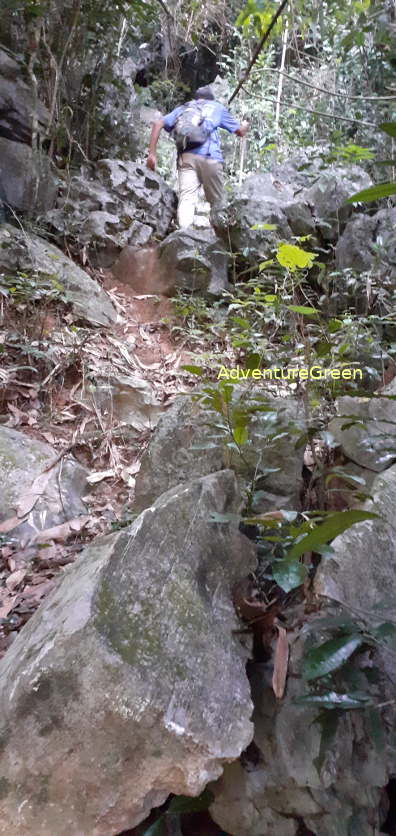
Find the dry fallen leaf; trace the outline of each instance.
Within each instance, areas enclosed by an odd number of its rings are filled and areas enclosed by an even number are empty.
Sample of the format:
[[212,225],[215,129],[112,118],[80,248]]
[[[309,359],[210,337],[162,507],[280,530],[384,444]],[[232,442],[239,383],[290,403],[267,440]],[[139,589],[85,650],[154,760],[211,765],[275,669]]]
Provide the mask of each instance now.
[[[46,468],[46,470],[37,476],[28,490],[22,493],[19,498],[16,507],[17,513],[19,517],[23,517],[30,513],[33,508],[40,497],[44,492],[51,475],[52,466],[51,465]],[[55,458],[53,464],[57,462]]]
[[5,619],[11,611],[13,609],[17,596],[13,596],[6,599],[3,598],[0,607],[0,619]]
[[16,588],[23,580],[27,573],[27,569],[19,569],[11,573],[6,580],[6,586],[9,591],[13,592]]
[[48,431],[42,433],[43,437],[45,438],[48,443],[53,444],[55,443],[55,438],[52,432]]
[[12,415],[13,416],[12,421],[12,425],[15,427],[27,422],[27,418],[28,418],[27,414],[9,402],[8,404],[8,408]]
[[51,579],[45,581],[34,586],[25,587],[23,594],[23,598],[32,601],[38,601],[52,589],[55,585],[55,581]]
[[274,662],[274,667],[272,681],[272,685],[275,696],[279,699],[283,697],[285,689],[288,668],[289,652],[289,647],[287,633],[286,629],[275,621],[275,625],[278,631],[278,635],[276,644]]
[[12,556],[13,552],[12,548],[8,546],[5,546],[0,549],[1,557],[5,560],[9,559]]
[[0,523],[0,534],[5,534],[7,533],[19,525],[23,520],[19,517],[15,516],[10,518],[9,518]]
[[71,534],[81,531],[91,518],[91,515],[83,515],[79,517],[58,525],[36,533],[29,541],[31,543],[35,542],[44,543],[50,540],[61,542],[65,541]]
[[114,477],[115,473],[114,469],[107,469],[109,470],[95,472],[87,476],[86,481],[91,485],[101,481],[106,478]]

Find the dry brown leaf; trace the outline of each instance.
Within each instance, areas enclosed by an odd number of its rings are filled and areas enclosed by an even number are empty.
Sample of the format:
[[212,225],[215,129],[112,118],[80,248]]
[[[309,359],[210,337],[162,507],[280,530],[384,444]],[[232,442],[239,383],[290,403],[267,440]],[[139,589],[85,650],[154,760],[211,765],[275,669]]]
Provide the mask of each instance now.
[[34,586],[25,587],[23,594],[23,598],[29,601],[38,601],[52,589],[56,582],[50,579],[45,581]]
[[33,399],[37,397],[38,395],[38,390],[36,389],[31,389],[31,391],[27,393],[26,393],[28,398],[31,399]]
[[274,662],[274,667],[272,681],[272,685],[275,696],[279,699],[283,697],[285,689],[288,668],[289,652],[289,644],[286,629],[277,622],[275,625],[278,631],[278,635],[276,643]]
[[53,434],[51,432],[47,431],[42,433],[43,437],[45,438],[48,443],[53,444],[55,443],[55,438]]
[[9,518],[0,523],[0,534],[4,534],[7,533],[19,525],[22,521],[20,517],[15,516],[10,518]]
[[8,546],[3,546],[0,551],[2,558],[6,560],[6,559],[10,558],[13,553],[13,549]]
[[141,465],[141,461],[135,461],[126,468],[131,475],[135,475],[140,469]]
[[17,596],[13,596],[6,599],[3,598],[0,607],[0,619],[6,618],[13,608],[16,600]]
[[258,520],[256,521],[271,519],[282,521],[286,520],[282,512],[283,511],[276,510],[272,510],[274,511],[265,512],[261,514],[255,515],[254,514],[254,519]]
[[13,592],[16,588],[23,580],[27,573],[27,569],[19,569],[11,573],[6,580],[6,586],[9,592]]
[[26,422],[27,418],[27,414],[12,404],[8,402],[8,408],[14,417],[15,425],[18,425],[24,422]]
[[59,542],[65,541],[72,533],[76,533],[82,530],[91,519],[91,515],[83,515],[79,517],[58,525],[36,533],[29,541],[31,543],[36,542],[43,543],[52,540]]
[[[33,508],[40,497],[44,492],[51,475],[52,466],[51,465],[46,468],[46,470],[39,474],[33,482],[29,489],[21,494],[17,503],[16,508],[18,517],[23,517],[30,513]],[[58,459],[54,459],[53,464],[55,464]]]
[[86,480],[90,485],[95,484],[107,478],[114,477],[115,473],[114,469],[109,469],[107,470],[94,472],[87,476]]

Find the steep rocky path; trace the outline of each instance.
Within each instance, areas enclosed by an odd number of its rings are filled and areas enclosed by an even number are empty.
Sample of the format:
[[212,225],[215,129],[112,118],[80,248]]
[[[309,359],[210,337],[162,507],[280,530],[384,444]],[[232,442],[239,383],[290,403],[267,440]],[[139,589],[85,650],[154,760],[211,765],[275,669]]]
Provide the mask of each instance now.
[[[19,630],[50,591],[63,567],[73,561],[85,544],[98,534],[113,530],[129,521],[133,500],[135,476],[139,468],[139,461],[159,417],[180,390],[189,384],[178,371],[181,364],[188,361],[188,351],[171,336],[171,324],[175,317],[171,299],[158,295],[137,295],[125,285],[116,285],[110,272],[99,277],[117,311],[117,322],[109,329],[77,328],[77,334],[59,321],[60,310],[47,310],[42,324],[42,338],[39,349],[45,351],[49,334],[57,357],[49,375],[45,365],[32,361],[37,374],[17,368],[18,350],[7,344],[2,369],[0,430],[9,427],[18,432],[21,439],[36,441],[49,445],[55,461],[66,459],[70,455],[86,469],[88,478],[81,496],[87,511],[72,528],[67,524],[49,527],[34,544],[28,533],[17,530],[8,524],[9,514],[0,523],[0,654],[9,647]],[[35,481],[28,468],[22,479],[21,491],[24,496]],[[104,398],[95,398],[95,390],[107,382]],[[5,316],[4,327],[11,325]]]

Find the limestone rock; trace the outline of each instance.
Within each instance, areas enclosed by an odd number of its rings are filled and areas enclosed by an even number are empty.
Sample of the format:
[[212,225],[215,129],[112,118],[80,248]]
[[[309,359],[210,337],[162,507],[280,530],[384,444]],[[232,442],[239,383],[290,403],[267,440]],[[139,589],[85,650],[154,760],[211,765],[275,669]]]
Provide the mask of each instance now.
[[[279,241],[290,240],[297,235],[311,235],[310,246],[312,250],[318,238],[328,243],[336,241],[352,210],[352,205],[345,205],[345,200],[354,192],[371,184],[370,179],[364,170],[357,166],[332,166],[321,170],[316,166],[306,164],[307,172],[300,171],[292,163],[273,166],[270,172],[258,172],[248,177],[226,206],[214,211],[212,223],[218,235],[226,242],[231,243],[233,250],[240,252],[252,263],[257,263],[258,259],[270,257]],[[272,229],[265,228],[268,224],[276,227]]]
[[[261,406],[267,405],[268,411],[253,413],[249,429],[249,444],[244,449],[244,460],[225,446],[224,441],[214,426],[218,420],[216,414],[201,407],[189,397],[179,396],[161,418],[149,445],[142,458],[141,467],[136,479],[135,508],[142,509],[151,504],[161,493],[193,476],[202,476],[226,466],[233,466],[242,486],[251,480],[256,471],[257,487],[281,496],[282,507],[298,507],[303,457],[303,447],[295,451],[295,440],[304,428],[304,419],[297,400],[290,398],[275,399],[270,397],[259,402]],[[236,395],[246,405],[246,392],[238,386]],[[251,406],[258,403],[254,398],[250,398]]]
[[396,494],[396,464],[374,478],[370,493],[374,500],[368,500],[363,507],[379,515],[379,519],[362,521],[343,533],[332,542],[334,553],[320,564],[315,577],[315,591],[319,594],[373,615],[378,620],[393,620],[396,616],[396,578],[394,569],[396,558],[396,523],[395,516]]
[[[371,398],[344,396],[337,401],[338,417],[334,418],[329,424],[328,428],[347,457],[357,464],[376,472],[380,472],[388,467],[396,458],[394,439],[396,415],[396,402],[387,398],[375,397]],[[390,395],[393,391],[391,385],[381,390],[381,394]]]
[[102,159],[94,167],[83,166],[80,173],[65,184],[56,208],[46,214],[46,221],[61,236],[69,237],[88,250],[90,260],[93,265],[111,267],[124,246],[142,246],[166,236],[175,212],[176,197],[173,191],[159,175],[140,164],[116,159]]
[[30,273],[37,276],[38,282],[41,276],[47,280],[51,276],[57,285],[61,285],[67,302],[71,304],[76,315],[96,325],[109,325],[116,321],[117,316],[113,305],[105,291],[101,288],[99,284],[55,246],[42,238],[18,229],[10,225],[3,225],[0,230],[0,272],[14,275],[18,272]]
[[[149,506],[164,492],[191,478],[197,478],[222,469],[224,457],[220,446],[205,452],[205,450],[197,451],[194,446],[207,440],[208,428],[199,406],[188,397],[180,396],[162,416],[147,449],[143,455],[140,470],[137,476],[135,490],[135,507],[140,510]],[[210,465],[207,461],[210,452]]]
[[170,793],[195,795],[249,744],[252,736],[250,688],[245,673],[246,653],[234,631],[239,626],[230,595],[231,586],[256,565],[252,544],[238,531],[236,523],[218,524],[209,522],[210,512],[237,513],[240,502],[233,472],[223,471],[168,491],[128,528],[94,541],[64,574],[58,586],[35,613],[0,664],[0,699],[3,730],[0,766],[2,797],[1,828],[9,836],[54,836],[109,836],[142,822],[152,807],[162,804]]
[[[23,433],[4,426],[0,426],[0,482],[2,486],[2,501],[0,511],[0,521],[14,516],[16,512],[16,504],[22,495],[28,490],[35,479],[55,457],[53,449],[47,444],[30,438]],[[11,536],[27,535],[59,524],[86,513],[86,507],[81,498],[87,490],[86,471],[72,456],[67,456],[51,470],[47,485],[25,522],[12,531]]]
[[359,190],[369,187],[372,183],[367,173],[360,166],[352,165],[347,167],[339,166],[332,166],[321,172],[316,181],[308,188],[301,192],[300,199],[311,206],[316,226],[325,242],[335,242],[338,238],[342,229],[352,212],[352,204],[345,204],[346,199]]
[[211,230],[187,228],[189,229],[179,229],[169,235],[161,244],[159,248],[159,263],[160,281],[166,295],[172,295],[178,290],[197,292],[207,292],[215,295],[219,294],[228,287],[228,256],[222,243]]
[[[8,206],[20,211],[46,211],[54,205],[58,186],[54,166],[45,154],[37,151],[33,155],[31,146],[32,138],[33,101],[31,86],[27,82],[26,66],[7,50],[0,47],[0,170],[1,198]],[[38,133],[44,134],[49,118],[49,111],[39,100],[37,106],[37,125]]]
[[[232,246],[233,251],[246,251],[248,260],[257,263],[258,258],[269,256],[280,239],[291,239],[293,233],[290,227],[283,207],[293,201],[293,190],[290,185],[274,181],[270,174],[256,174],[247,178],[242,187],[232,199],[228,207],[216,209],[212,212],[212,223],[215,231],[223,241],[225,245]],[[272,225],[274,229],[264,229],[267,224]]]
[[58,185],[54,167],[46,155],[42,153],[33,154],[31,149],[28,145],[13,141],[0,136],[0,177],[3,201],[14,209],[25,212],[33,209],[40,212],[48,210],[54,205],[56,197]]
[[[392,769],[391,760],[385,751],[378,751],[363,711],[340,712],[335,736],[319,761],[322,731],[318,718],[321,710],[315,706],[302,706],[295,703],[295,698],[310,693],[309,684],[301,677],[303,655],[308,648],[331,638],[331,631],[322,626],[323,616],[340,615],[339,607],[308,618],[300,612],[300,616],[305,622],[304,627],[289,631],[290,657],[286,696],[277,701],[271,689],[272,667],[266,663],[254,663],[250,666],[252,691],[255,708],[253,718],[255,727],[254,744],[244,755],[240,762],[227,766],[218,782],[209,787],[216,796],[210,814],[221,827],[240,836],[296,836],[299,823],[319,836],[369,836],[383,823],[379,810],[384,786]],[[354,660],[354,675],[376,703],[395,692],[386,675],[381,675],[375,685],[364,674],[368,662],[367,655],[363,654]],[[339,692],[346,692],[348,686],[339,672]]]
[[[10,51],[1,46],[0,51],[0,128],[1,136],[19,143],[31,144],[33,106],[32,91],[28,82],[26,66]],[[44,133],[49,120],[49,112],[42,102],[38,100],[37,109],[37,115],[39,132]]]
[[396,221],[396,208],[389,208],[378,211],[375,215],[360,214],[348,221],[344,231],[338,242],[335,250],[337,267],[341,269],[352,268],[358,271],[366,271],[374,268],[376,275],[388,277],[390,272],[394,282],[396,271],[396,245],[394,232]]
[[104,364],[96,378],[95,384],[85,383],[81,389],[76,392],[75,397],[87,404],[94,404],[100,412],[103,423],[121,422],[139,432],[154,428],[158,422],[163,409],[155,389],[150,382],[136,375],[114,375],[114,368],[109,368],[107,372]]

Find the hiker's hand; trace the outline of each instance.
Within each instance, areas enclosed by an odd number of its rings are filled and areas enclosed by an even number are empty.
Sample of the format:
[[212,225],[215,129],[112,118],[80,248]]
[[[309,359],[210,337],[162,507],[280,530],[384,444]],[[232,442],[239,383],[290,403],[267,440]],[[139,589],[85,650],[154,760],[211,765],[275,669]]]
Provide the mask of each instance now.
[[146,166],[153,171],[155,171],[157,162],[157,159],[155,153],[149,153],[149,154],[146,161]]
[[240,136],[244,137],[246,134],[249,128],[249,122],[247,121],[242,121],[240,127]]

